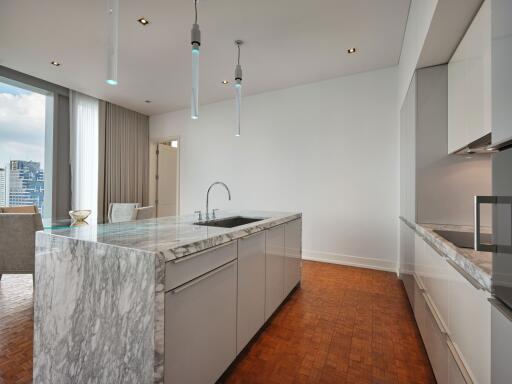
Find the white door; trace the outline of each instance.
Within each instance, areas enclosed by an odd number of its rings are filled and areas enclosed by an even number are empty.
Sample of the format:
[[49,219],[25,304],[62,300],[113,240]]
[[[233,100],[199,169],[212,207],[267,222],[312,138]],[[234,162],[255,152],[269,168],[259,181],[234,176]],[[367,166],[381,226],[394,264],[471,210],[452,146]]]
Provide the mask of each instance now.
[[156,197],[157,217],[173,216],[177,215],[178,166],[178,149],[168,144],[160,143],[158,145],[157,156],[157,192]]

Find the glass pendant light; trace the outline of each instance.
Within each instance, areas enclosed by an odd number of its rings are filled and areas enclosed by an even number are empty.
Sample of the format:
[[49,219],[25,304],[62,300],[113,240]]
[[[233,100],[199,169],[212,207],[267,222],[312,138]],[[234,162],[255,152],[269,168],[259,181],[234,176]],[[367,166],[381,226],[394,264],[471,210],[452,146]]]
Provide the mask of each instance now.
[[241,108],[242,86],[242,69],[240,63],[240,47],[244,42],[240,40],[236,40],[235,43],[237,46],[237,64],[235,70],[235,81],[234,85],[235,97],[236,121],[236,136],[239,137],[241,133],[240,126]]
[[110,85],[118,85],[118,35],[119,11],[119,0],[107,0],[107,18],[108,32],[107,40],[108,38],[107,47],[107,74],[106,83]]
[[195,21],[192,28],[191,33],[192,57],[192,88],[191,111],[191,119],[198,119],[199,115],[198,110],[198,100],[199,78],[199,60],[201,40],[201,33],[199,27],[197,23],[197,0],[194,0],[195,17]]

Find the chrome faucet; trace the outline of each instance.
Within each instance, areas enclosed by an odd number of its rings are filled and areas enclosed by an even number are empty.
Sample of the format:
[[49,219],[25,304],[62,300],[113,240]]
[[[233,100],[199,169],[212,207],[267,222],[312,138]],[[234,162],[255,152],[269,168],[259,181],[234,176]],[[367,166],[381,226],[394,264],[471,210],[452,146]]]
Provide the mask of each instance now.
[[[225,183],[219,181],[212,183],[209,187],[207,192],[206,203],[206,212],[205,219],[208,220],[209,220],[209,194],[212,187],[216,185],[220,185],[224,186],[228,193],[228,199],[231,200],[231,195],[230,191],[228,187]],[[215,218],[215,213],[213,213],[213,217]]]

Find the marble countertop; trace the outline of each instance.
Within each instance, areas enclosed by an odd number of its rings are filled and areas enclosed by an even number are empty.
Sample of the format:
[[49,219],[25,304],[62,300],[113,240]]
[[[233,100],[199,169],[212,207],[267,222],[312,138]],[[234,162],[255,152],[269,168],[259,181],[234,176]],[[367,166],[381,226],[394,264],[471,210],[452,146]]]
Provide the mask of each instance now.
[[242,211],[217,211],[217,219],[235,216],[241,216],[253,218],[262,218],[263,220],[241,226],[230,228],[210,227],[193,224],[198,221],[196,215],[190,215],[167,217],[145,220],[110,224],[86,225],[68,228],[46,229],[43,233],[50,235],[68,238],[75,240],[100,243],[120,247],[162,254],[166,262],[168,261],[240,238],[301,217],[301,213],[255,211]]
[[[440,224],[414,224],[402,217],[400,218],[417,233],[439,253],[453,261],[459,267],[486,290],[491,292],[492,260],[492,253],[488,252],[482,252],[464,248],[460,248],[455,245],[434,232],[434,230],[444,230],[466,232],[473,232],[473,226],[450,225]],[[482,228],[482,232],[490,233],[490,228]]]

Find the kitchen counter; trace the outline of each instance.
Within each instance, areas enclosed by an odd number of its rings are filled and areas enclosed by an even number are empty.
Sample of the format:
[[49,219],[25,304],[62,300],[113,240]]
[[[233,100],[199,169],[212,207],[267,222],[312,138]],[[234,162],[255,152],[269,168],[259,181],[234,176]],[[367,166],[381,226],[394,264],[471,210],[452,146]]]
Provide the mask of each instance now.
[[301,217],[301,213],[268,212],[262,211],[221,211],[216,213],[218,219],[236,216],[266,219],[250,224],[233,228],[225,228],[194,225],[197,221],[197,215],[188,215],[101,225],[89,225],[45,230],[43,234],[57,236],[87,242],[91,242],[149,252],[157,253],[168,261],[228,242],[236,239]]
[[[458,247],[434,232],[434,230],[444,230],[466,232],[473,232],[473,226],[448,225],[436,224],[413,224],[401,216],[402,220],[428,243],[433,248],[443,257],[447,257],[451,260],[459,267],[485,289],[491,293],[492,257],[492,253],[488,252],[482,252]],[[486,228],[482,228],[482,232],[486,232]]]
[[233,228],[224,228],[195,225],[195,216],[170,217],[123,223],[81,226],[41,231],[36,234],[34,309],[34,383],[65,382],[110,382],[163,383],[165,266],[167,262],[250,235],[299,218],[301,213],[246,211],[218,212],[217,218],[241,216],[265,219]]

